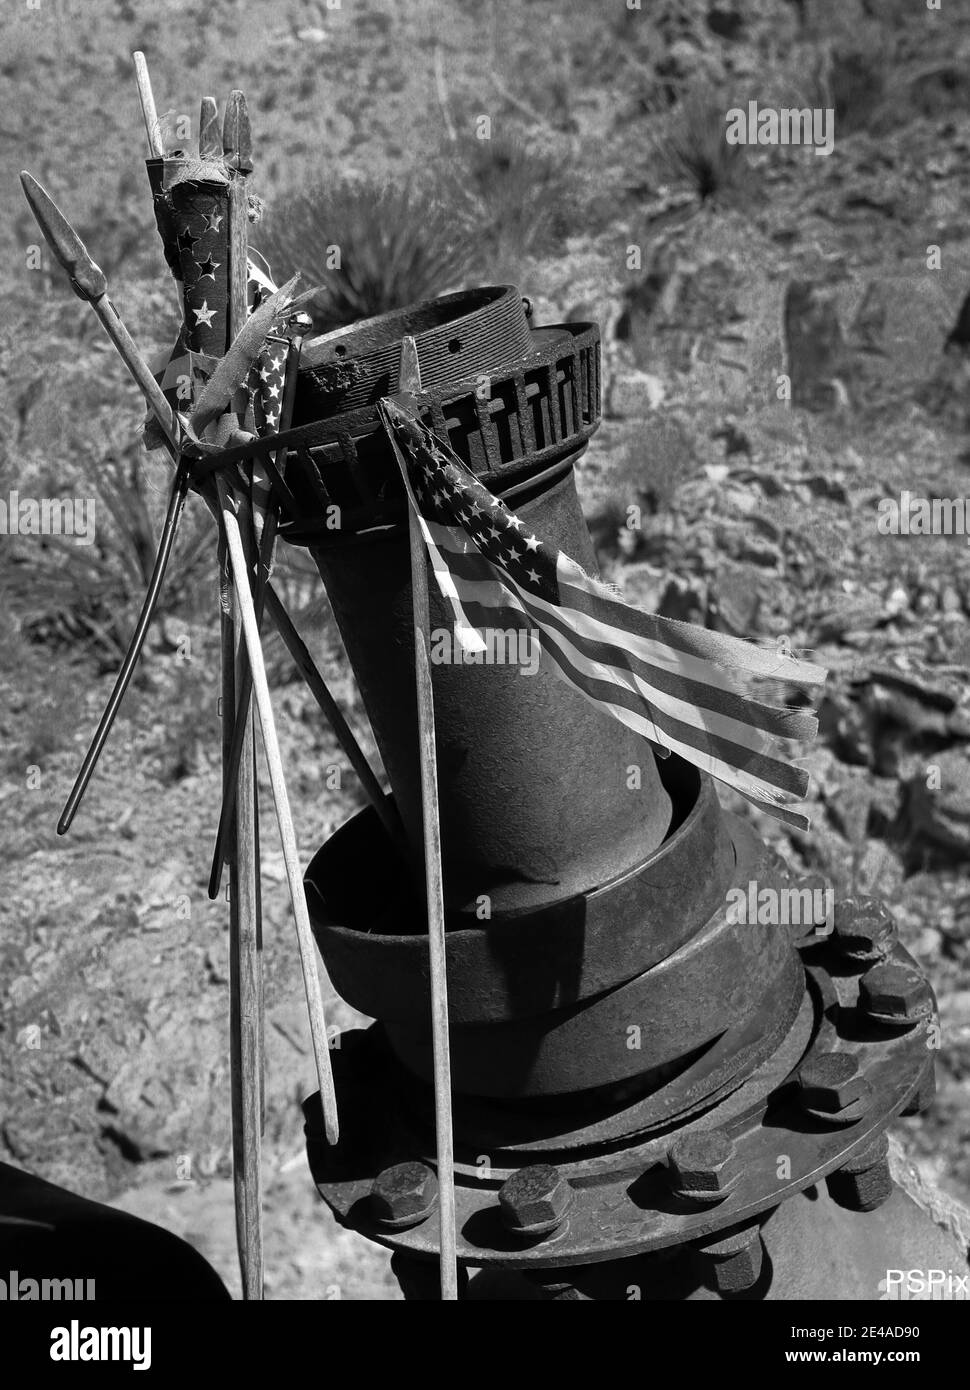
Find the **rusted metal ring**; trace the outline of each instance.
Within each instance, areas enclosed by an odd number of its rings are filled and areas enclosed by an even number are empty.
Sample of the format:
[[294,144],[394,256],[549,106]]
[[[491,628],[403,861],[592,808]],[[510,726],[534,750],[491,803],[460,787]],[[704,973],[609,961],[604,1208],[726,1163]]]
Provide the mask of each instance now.
[[[632,979],[671,956],[708,920],[722,902],[736,865],[734,842],[710,780],[683,764],[684,778],[693,782],[692,809],[656,851],[634,869],[601,887],[540,909],[479,922],[461,913],[450,918],[448,936],[449,1011],[453,1024],[478,1024],[542,1014],[582,1001]],[[391,883],[380,866],[383,832],[375,812],[368,807],[342,826],[315,855],[305,874],[312,928],[334,987],[348,1003],[371,1017],[402,1022],[427,1019],[430,1000],[427,940],[421,905],[408,905],[400,884]]]
[[532,334],[519,291],[513,286],[487,286],[453,293],[354,323],[307,342],[302,351],[293,421],[300,424],[375,405],[381,397],[398,391],[401,342],[406,335],[415,338],[423,388],[437,390],[472,376],[498,370],[530,353],[533,347]]
[[[453,1026],[451,1030],[451,1072],[455,1091],[477,1096],[518,1097],[574,1093],[641,1075],[691,1053],[764,1007],[770,1012],[775,993],[789,993],[786,983],[801,978],[788,927],[735,921],[725,903],[682,948],[633,980],[571,1007],[501,1023]],[[433,1075],[431,1040],[426,1015],[406,1022],[381,1018],[393,1051],[410,1071],[428,1081]],[[738,833],[735,881],[744,884],[757,874],[758,840]]]
[[[567,324],[533,332],[530,353],[495,370],[424,392],[423,418],[485,483],[497,490],[582,449],[598,427],[601,409],[600,336],[596,324]],[[368,406],[291,431],[270,441],[274,448],[288,447],[287,481],[297,501],[297,512],[286,516],[279,533],[294,544],[332,545],[356,531],[396,523],[403,513],[403,488],[375,406]]]

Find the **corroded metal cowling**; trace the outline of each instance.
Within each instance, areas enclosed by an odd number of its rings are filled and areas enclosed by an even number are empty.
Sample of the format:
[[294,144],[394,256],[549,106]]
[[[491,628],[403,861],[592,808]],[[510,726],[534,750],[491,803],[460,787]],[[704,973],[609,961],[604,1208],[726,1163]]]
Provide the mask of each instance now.
[[[531,675],[520,665],[433,665],[433,676],[446,905],[473,912],[484,897],[493,916],[567,899],[634,869],[661,843],[670,823],[670,800],[660,782],[649,744],[581,699],[544,663]],[[313,550],[373,728],[390,782],[412,844],[421,851],[421,812],[414,675],[412,604],[407,536],[403,530],[358,535],[334,547]],[[529,528],[585,565],[596,565],[570,468],[516,509]],[[450,633],[453,619],[431,578],[431,630]]]
[[[658,765],[647,744],[592,708],[545,669],[525,676],[514,666],[439,665],[433,667],[445,877],[458,1252],[463,1297],[573,1299],[882,1298],[889,1268],[965,1268],[962,1253],[892,1185],[885,1134],[895,1117],[931,1102],[936,1021],[933,994],[881,904],[846,899],[830,921],[811,905],[795,925],[737,914],[737,902],[800,887],[747,823],[723,812],[710,781],[674,756]],[[342,1138],[334,1149],[323,1142],[315,1100],[306,1104],[308,1153],[317,1188],[341,1222],[394,1250],[393,1266],[407,1298],[438,1298],[438,1212],[426,924],[412,882],[370,808],[349,819],[319,850],[305,876],[315,936],[336,989],[375,1024],[342,1034],[333,1053]],[[310,547],[326,586],[409,837],[420,847],[420,809],[408,547],[390,473],[371,495],[359,479],[365,456],[346,432],[371,406],[329,421],[333,440],[303,454],[303,485],[352,494],[352,524],[333,533],[310,521],[290,537]],[[594,558],[573,485],[573,467],[598,419],[598,367],[569,326],[532,343],[532,355],[496,371],[490,400],[462,382],[435,385],[433,423],[535,531],[590,567]],[[341,348],[338,379],[365,384],[381,371],[391,325],[369,325],[355,376],[353,329],[316,351],[329,372]],[[415,317],[436,332],[433,361],[446,373],[450,339],[436,331],[447,305]],[[454,337],[465,362],[475,360],[475,314]],[[481,302],[510,329],[510,300],[490,291]],[[451,617],[432,584],[432,628],[450,629]],[[366,468],[386,469],[379,437],[371,433]]]

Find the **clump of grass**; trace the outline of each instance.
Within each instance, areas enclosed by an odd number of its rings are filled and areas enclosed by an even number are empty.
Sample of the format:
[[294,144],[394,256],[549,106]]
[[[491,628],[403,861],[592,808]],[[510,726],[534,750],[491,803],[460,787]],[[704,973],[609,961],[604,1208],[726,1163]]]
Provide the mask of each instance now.
[[719,196],[742,193],[750,177],[750,166],[743,146],[729,144],[726,139],[726,114],[728,107],[724,100],[708,92],[694,89],[670,113],[663,131],[653,142],[654,153],[665,174],[674,184],[688,184],[704,202]]
[[459,143],[445,183],[445,201],[452,207],[454,216],[477,243],[479,268],[492,279],[517,281],[526,260],[556,251],[568,235],[573,192],[567,162],[553,152],[530,147],[522,137],[501,135],[488,139],[470,139]]
[[310,307],[316,331],[325,332],[461,287],[471,262],[472,244],[465,228],[447,215],[438,199],[411,184],[397,185],[342,180],[330,185],[321,180],[284,197],[268,210],[259,226],[257,241],[279,283],[299,271],[319,292]]
[[[124,654],[151,574],[166,495],[148,480],[149,470],[137,444],[126,449],[110,450],[88,470],[90,499],[94,504],[94,535],[91,544],[80,545],[72,538],[56,535],[12,539],[0,560],[0,573],[9,609],[25,642],[90,658],[102,669],[113,669]],[[205,516],[185,517],[156,610],[155,622],[193,603],[203,580],[211,575],[213,546]],[[37,490],[55,495],[80,489],[59,488],[50,480]]]

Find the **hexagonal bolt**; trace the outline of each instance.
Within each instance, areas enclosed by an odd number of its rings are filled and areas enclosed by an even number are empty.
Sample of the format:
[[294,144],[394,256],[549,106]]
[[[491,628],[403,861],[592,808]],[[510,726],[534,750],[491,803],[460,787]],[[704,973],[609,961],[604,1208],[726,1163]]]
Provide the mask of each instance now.
[[426,1218],[436,1207],[438,1188],[437,1176],[429,1166],[419,1161],[406,1161],[385,1169],[375,1179],[371,1196],[371,1204],[374,1215],[382,1224],[395,1227],[404,1227],[416,1224]]
[[888,1137],[884,1132],[861,1150],[851,1156],[840,1170],[828,1176],[827,1185],[833,1200],[846,1209],[862,1212],[869,1212],[879,1207],[892,1195],[893,1185],[888,1158]]
[[539,1164],[520,1169],[505,1181],[499,1191],[498,1196],[502,1218],[507,1228],[518,1233],[529,1235],[547,1235],[561,1224],[571,1203],[573,1190],[554,1166],[549,1164]]
[[696,1203],[714,1203],[723,1199],[739,1179],[740,1173],[733,1161],[735,1150],[734,1142],[723,1132],[715,1130],[681,1135],[670,1148],[667,1154],[671,1188],[676,1195]]
[[857,1057],[846,1053],[821,1053],[808,1058],[799,1071],[798,1081],[802,1106],[809,1114],[846,1123],[856,1119],[864,1109],[870,1094],[868,1082],[859,1072]]
[[935,1062],[931,1059],[923,1073],[918,1086],[904,1108],[900,1112],[902,1116],[910,1116],[924,1113],[931,1107],[936,1095],[936,1085]]
[[885,1025],[895,1027],[909,1027],[935,1012],[935,998],[926,977],[914,966],[890,962],[873,966],[861,979],[859,985],[859,1008],[870,1018]]
[[741,1293],[750,1289],[759,1281],[763,1265],[764,1248],[759,1225],[753,1225],[697,1248],[705,1278],[721,1294]]
[[863,964],[870,964],[883,960],[890,955],[898,940],[898,929],[892,914],[882,900],[869,897],[848,897],[835,904],[833,939],[840,952],[846,959]]

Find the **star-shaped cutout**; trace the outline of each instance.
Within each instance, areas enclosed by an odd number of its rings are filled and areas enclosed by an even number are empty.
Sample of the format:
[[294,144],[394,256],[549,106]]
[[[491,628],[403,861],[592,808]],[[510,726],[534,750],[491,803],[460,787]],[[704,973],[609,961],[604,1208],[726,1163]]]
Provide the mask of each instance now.
[[177,243],[180,249],[184,251],[191,251],[192,247],[200,238],[193,235],[187,226],[177,235]]
[[207,229],[216,232],[220,229],[223,218],[223,214],[204,214]]
[[205,261],[199,262],[199,266],[200,272],[199,279],[208,277],[215,281],[215,270],[219,268],[222,263],[214,262],[210,254]]
[[204,323],[206,327],[211,327],[213,318],[216,312],[216,309],[209,309],[205,299],[201,308],[193,310],[197,320],[196,327]]

